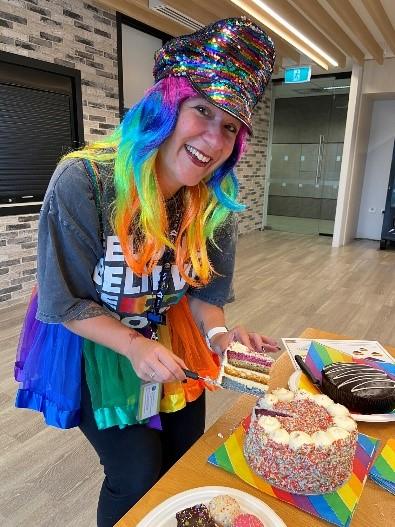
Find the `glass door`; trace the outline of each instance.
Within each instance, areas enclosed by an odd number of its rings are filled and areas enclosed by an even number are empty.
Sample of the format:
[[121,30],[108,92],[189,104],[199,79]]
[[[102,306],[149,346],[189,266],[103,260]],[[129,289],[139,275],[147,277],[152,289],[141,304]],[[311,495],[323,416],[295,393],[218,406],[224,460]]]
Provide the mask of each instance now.
[[317,182],[320,187],[320,209],[318,221],[318,230],[319,234],[328,235],[333,235],[334,221],[335,217],[341,165],[343,149],[343,143],[329,143],[325,142],[325,137],[323,136],[321,155],[317,165]]
[[[334,226],[347,108],[348,93],[326,95],[323,85],[317,90],[325,95],[289,97],[276,97],[272,140],[268,208],[266,225],[273,229],[310,234],[332,235]],[[343,91],[349,92],[345,87]]]

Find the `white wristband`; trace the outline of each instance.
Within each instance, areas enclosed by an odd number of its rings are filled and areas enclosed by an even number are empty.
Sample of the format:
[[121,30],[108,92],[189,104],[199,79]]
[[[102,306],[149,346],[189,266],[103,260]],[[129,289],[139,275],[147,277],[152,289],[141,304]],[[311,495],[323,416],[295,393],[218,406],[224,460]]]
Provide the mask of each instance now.
[[211,350],[212,348],[211,347],[210,340],[216,335],[222,333],[227,333],[228,331],[228,329],[224,326],[220,326],[222,327],[215,327],[206,332],[206,341],[207,345]]

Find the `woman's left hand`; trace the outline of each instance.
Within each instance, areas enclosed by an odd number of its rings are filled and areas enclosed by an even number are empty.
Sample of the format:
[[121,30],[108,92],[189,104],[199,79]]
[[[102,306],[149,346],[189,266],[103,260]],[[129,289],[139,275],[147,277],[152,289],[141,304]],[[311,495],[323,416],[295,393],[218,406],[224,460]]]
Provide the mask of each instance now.
[[250,349],[257,352],[276,352],[281,349],[276,340],[255,332],[249,332],[244,326],[237,326],[228,331],[227,333],[216,334],[211,340],[211,348],[217,353],[222,354],[232,341],[237,341],[246,346]]

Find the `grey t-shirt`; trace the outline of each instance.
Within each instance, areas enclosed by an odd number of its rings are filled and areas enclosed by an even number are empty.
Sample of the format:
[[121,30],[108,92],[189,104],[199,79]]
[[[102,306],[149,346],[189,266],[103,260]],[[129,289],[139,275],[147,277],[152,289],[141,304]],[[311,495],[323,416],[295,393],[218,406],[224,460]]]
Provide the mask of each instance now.
[[[124,323],[134,328],[142,328],[146,323],[145,313],[149,308],[156,293],[161,267],[160,260],[150,276],[144,275],[140,277],[134,274],[125,262],[119,242],[109,222],[110,205],[114,197],[114,191],[111,170],[103,166],[99,170],[103,178],[103,241],[102,238],[93,185],[81,160],[67,160],[58,166],[50,182],[40,214],[38,242],[38,306],[37,319],[47,323],[63,323],[78,317],[85,311],[92,308],[92,301],[101,306],[104,313],[110,312]],[[209,243],[208,250],[209,257],[217,273],[207,286],[199,288],[189,287],[180,275],[176,266],[172,266],[171,279],[163,303],[163,309],[177,302],[184,293],[221,307],[233,298],[232,283],[237,226],[232,216],[216,233],[216,242],[220,249]]]

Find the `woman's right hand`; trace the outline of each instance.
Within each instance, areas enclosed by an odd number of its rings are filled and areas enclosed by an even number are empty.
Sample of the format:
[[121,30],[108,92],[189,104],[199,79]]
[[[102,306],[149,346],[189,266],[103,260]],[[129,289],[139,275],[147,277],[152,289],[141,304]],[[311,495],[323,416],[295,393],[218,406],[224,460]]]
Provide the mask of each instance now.
[[182,381],[186,379],[183,369],[188,369],[184,361],[177,356],[159,342],[139,335],[139,338],[132,338],[127,350],[127,355],[138,377],[145,381],[151,381],[163,383],[178,381]]

